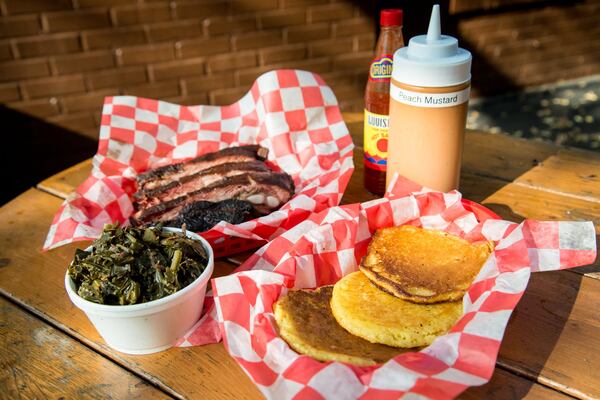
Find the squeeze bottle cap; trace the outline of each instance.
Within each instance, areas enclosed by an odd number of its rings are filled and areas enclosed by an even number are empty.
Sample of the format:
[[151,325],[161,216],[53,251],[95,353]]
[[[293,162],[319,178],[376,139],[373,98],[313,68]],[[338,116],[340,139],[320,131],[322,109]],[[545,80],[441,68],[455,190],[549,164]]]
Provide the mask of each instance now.
[[471,79],[470,69],[472,57],[470,52],[458,47],[458,42],[456,38],[441,34],[439,5],[434,5],[432,11],[427,34],[414,37],[410,39],[408,46],[399,49],[395,52],[393,61],[392,78],[397,81],[409,85],[425,87],[444,87],[457,85],[467,82]]

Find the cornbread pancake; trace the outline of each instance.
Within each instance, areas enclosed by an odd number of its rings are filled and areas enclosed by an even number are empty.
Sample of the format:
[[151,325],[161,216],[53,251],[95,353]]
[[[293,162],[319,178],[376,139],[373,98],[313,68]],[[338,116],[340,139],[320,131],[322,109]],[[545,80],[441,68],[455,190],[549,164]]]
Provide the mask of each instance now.
[[330,303],[333,286],[325,286],[314,290],[292,290],[285,296],[279,299],[275,305],[274,313],[281,337],[297,352],[308,355],[320,361],[340,361],[362,366],[373,365],[385,362],[405,350],[372,343],[351,334],[338,325],[331,312]]
[[493,249],[493,244],[489,242],[473,244],[461,238],[442,231],[431,230],[405,225],[406,226],[378,229],[368,247],[368,252],[361,262],[360,269],[377,287],[399,298],[419,303],[430,303],[458,300],[462,298]]
[[339,324],[349,332],[373,343],[379,343],[397,347],[413,347],[429,345],[438,336],[446,333],[455,323],[462,314],[462,301],[431,304],[418,304],[400,299],[377,288],[371,282],[361,271],[348,274],[334,285],[331,303],[331,307],[333,315]]

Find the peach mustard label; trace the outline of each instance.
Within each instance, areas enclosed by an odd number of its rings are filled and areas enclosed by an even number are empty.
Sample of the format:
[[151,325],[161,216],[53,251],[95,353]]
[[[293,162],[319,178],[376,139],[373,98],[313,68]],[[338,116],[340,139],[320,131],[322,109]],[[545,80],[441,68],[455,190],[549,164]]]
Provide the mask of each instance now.
[[407,90],[392,84],[390,86],[390,96],[396,101],[404,104],[418,107],[439,108],[450,107],[462,104],[469,100],[470,88],[468,87],[462,90],[448,93],[424,93]]

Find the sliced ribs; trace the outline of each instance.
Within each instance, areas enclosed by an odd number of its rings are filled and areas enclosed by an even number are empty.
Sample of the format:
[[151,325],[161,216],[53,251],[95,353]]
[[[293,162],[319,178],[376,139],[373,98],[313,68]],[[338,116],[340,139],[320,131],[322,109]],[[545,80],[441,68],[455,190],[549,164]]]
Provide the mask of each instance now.
[[185,162],[161,167],[138,175],[138,190],[134,196],[135,214],[130,218],[133,225],[143,225],[161,222],[173,226],[179,226],[184,223],[192,230],[201,231],[209,229],[221,220],[238,223],[259,215],[265,215],[277,209],[289,200],[294,193],[294,184],[290,175],[273,171],[263,162],[267,155],[267,150],[257,145],[228,148],[201,156]]
[[173,179],[169,181],[160,181],[163,183],[153,189],[143,189],[135,194],[136,202],[138,209],[144,209],[159,204],[159,203],[172,200],[191,192],[197,191],[206,187],[225,178],[252,172],[271,172],[264,162],[258,161],[250,161],[248,162],[239,162],[219,164],[190,175],[183,176],[178,179]]
[[252,172],[225,178],[201,189],[178,197],[174,199],[162,202],[144,209],[138,210],[133,216],[132,222],[139,225],[153,222],[174,220],[181,210],[187,205],[201,200],[215,202],[231,199],[245,200],[252,203],[257,213],[264,215],[278,208],[289,200],[294,192],[294,186],[291,178],[287,173],[265,172]]
[[257,160],[264,161],[268,150],[257,145],[247,145],[245,146],[226,148],[216,152],[206,154],[196,158],[180,163],[165,166],[150,170],[144,173],[139,174],[137,178],[138,190],[151,190],[188,175],[192,175],[206,169],[220,164],[242,162],[248,162]]

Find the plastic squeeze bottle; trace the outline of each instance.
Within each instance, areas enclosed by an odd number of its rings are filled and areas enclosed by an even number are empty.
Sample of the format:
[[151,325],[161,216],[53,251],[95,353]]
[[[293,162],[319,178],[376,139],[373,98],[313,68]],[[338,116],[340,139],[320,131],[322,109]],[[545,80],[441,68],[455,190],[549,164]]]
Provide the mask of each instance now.
[[364,187],[371,192],[380,196],[384,194],[385,188],[388,139],[388,115],[390,99],[390,81],[392,69],[392,58],[395,51],[404,45],[402,33],[402,9],[383,9],[380,15],[381,32],[377,41],[375,52],[375,57],[371,63],[365,93],[364,128]]
[[387,185],[395,172],[425,186],[444,192],[458,188],[471,78],[470,70],[472,58],[470,52],[458,47],[458,40],[452,36],[441,35],[439,6],[434,4],[427,34],[411,38],[408,46],[398,50],[394,55],[390,97]]

